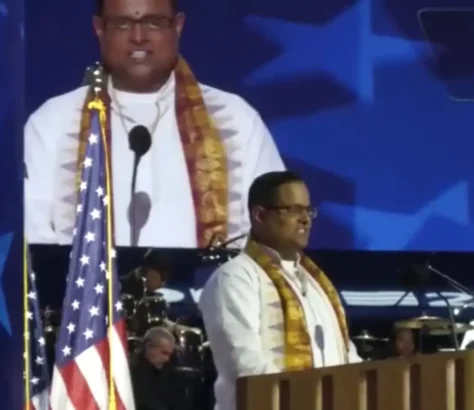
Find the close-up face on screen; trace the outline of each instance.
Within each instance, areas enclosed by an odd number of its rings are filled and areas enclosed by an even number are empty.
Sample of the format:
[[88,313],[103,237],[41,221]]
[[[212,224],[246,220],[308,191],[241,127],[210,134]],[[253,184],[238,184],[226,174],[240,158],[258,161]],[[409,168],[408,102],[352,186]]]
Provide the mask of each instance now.
[[[469,104],[452,102],[444,57],[440,75],[435,44],[444,41],[444,49],[457,51],[447,27],[455,25],[467,35],[469,15],[422,12],[410,27],[393,15],[389,25],[390,1],[367,7],[358,2],[338,10],[334,3],[332,23],[307,26],[308,11],[285,19],[276,8],[265,16],[244,7],[218,26],[219,36],[213,36],[217,11],[203,14],[184,3],[187,18],[167,0],[139,2],[132,6],[125,2],[111,3],[99,13],[84,4],[78,8],[85,19],[96,13],[92,26],[72,20],[67,41],[83,45],[64,52],[75,56],[63,60],[53,83],[40,80],[52,77],[49,61],[66,40],[59,33],[66,24],[64,20],[28,40],[32,59],[42,41],[52,44],[27,72],[28,98],[26,102],[28,118],[25,129],[25,159],[29,173],[25,199],[28,234],[32,243],[71,243],[81,186],[81,168],[86,160],[86,143],[92,132],[99,136],[101,129],[92,129],[87,108],[96,60],[102,60],[103,92],[107,96],[106,113],[111,196],[108,200],[113,212],[116,245],[195,248],[249,233],[248,191],[254,179],[263,173],[287,169],[298,173],[307,185],[319,214],[311,231],[309,248],[351,250],[462,251],[473,250],[470,193],[473,169],[466,145],[468,129],[460,125],[470,114]],[[41,23],[45,11],[39,10],[31,30]],[[371,27],[364,29],[362,15],[371,21]],[[52,11],[61,16],[62,8]],[[303,38],[311,38],[311,46]]]

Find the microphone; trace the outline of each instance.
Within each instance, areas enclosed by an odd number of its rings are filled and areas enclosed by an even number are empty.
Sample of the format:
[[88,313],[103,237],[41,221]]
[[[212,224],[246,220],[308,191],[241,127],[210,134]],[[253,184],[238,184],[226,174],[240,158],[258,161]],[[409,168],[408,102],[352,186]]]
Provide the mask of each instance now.
[[130,228],[130,242],[131,246],[138,246],[138,232],[135,228],[136,222],[136,200],[135,196],[138,165],[141,159],[149,150],[151,146],[151,134],[145,126],[141,125],[137,125],[130,131],[128,136],[129,140],[129,149],[134,152],[134,160],[131,185],[131,202],[130,211],[131,215]]
[[308,289],[308,280],[307,275],[305,271],[301,269],[297,269],[296,272],[296,276],[300,282],[301,286],[302,296],[305,297],[306,297]]
[[229,245],[236,242],[245,237],[249,234],[247,233],[246,233],[230,239],[220,244],[221,249],[222,248],[226,248]]

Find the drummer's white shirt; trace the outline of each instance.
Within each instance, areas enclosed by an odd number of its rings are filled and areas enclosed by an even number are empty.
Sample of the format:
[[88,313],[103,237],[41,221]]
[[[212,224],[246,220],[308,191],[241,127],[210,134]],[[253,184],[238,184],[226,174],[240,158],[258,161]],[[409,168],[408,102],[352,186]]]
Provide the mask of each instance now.
[[[112,171],[114,202],[115,241],[118,246],[130,246],[130,228],[128,212],[131,197],[130,190],[133,161],[133,154],[129,147],[127,134],[138,123],[150,128],[158,117],[158,124],[152,136],[152,147],[143,157],[138,168],[137,191],[145,193],[150,201],[149,214],[141,231],[138,245],[149,247],[196,247],[195,213],[188,173],[175,116],[175,80],[173,75],[158,93],[136,94],[117,91],[111,112],[112,152]],[[26,230],[30,243],[71,244],[75,215],[66,205],[64,198],[75,194],[75,177],[77,157],[77,141],[80,128],[81,112],[88,88],[82,87],[46,101],[28,120],[25,127],[25,160],[29,177],[25,184]],[[222,139],[228,160],[229,176],[229,205],[228,236],[232,238],[248,231],[247,197],[249,188],[254,179],[265,172],[284,170],[284,165],[273,140],[258,113],[240,97],[205,85],[200,85],[206,106]],[[125,124],[120,119],[118,105],[122,107],[122,112]]]
[[[216,270],[206,284],[200,297],[199,305],[201,310],[214,361],[218,372],[218,378],[215,385],[216,410],[235,410],[235,384],[238,377],[253,375],[277,373],[283,371],[272,362],[270,353],[264,350],[260,326],[262,313],[260,295],[261,277],[267,273],[245,253],[242,253]],[[327,297],[317,282],[306,272],[307,285],[306,296],[303,296],[302,284],[295,274],[296,270],[301,271],[301,266],[296,266],[294,262],[282,261],[282,273],[296,294],[303,308],[308,331],[311,337],[314,367],[332,366],[345,364],[338,348],[343,342],[333,309]],[[355,346],[351,343],[348,362],[354,363],[362,361],[356,351]],[[316,337],[315,327],[321,327],[323,336]]]

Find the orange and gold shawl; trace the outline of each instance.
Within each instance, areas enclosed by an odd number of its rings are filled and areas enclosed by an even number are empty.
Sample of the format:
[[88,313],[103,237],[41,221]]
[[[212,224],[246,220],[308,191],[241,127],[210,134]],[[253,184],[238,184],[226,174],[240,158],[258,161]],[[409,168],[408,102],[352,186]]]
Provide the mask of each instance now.
[[[227,235],[228,207],[228,170],[226,153],[219,134],[212,122],[205,105],[199,85],[189,66],[184,59],[179,58],[174,72],[176,81],[175,98],[175,108],[179,133],[185,156],[196,216],[197,247],[206,247],[212,239],[218,236],[224,239]],[[82,163],[84,159],[86,144],[90,131],[90,114],[89,104],[96,97],[91,89],[87,96],[82,112],[78,157],[78,164]],[[112,141],[110,134],[110,99],[105,86],[100,96],[107,108],[107,124],[108,140]]]
[[[263,247],[251,238],[246,245],[245,251],[266,273],[275,287],[281,302],[283,313],[284,353],[284,368],[289,371],[309,369],[314,367],[310,336],[306,327],[303,309],[293,290],[281,273],[281,267],[277,260]],[[336,290],[330,280],[320,268],[306,256],[302,256],[300,264],[316,280],[328,297],[335,312],[344,341],[347,355],[349,348],[349,337],[345,314],[342,304]]]

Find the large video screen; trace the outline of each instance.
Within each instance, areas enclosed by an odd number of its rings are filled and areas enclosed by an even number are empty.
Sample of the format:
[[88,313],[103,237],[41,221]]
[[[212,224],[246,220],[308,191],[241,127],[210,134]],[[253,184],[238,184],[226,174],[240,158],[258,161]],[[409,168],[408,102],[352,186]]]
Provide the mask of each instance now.
[[[305,178],[319,212],[309,246],[316,249],[364,250],[421,250],[474,251],[473,194],[474,170],[473,105],[465,95],[462,101],[454,101],[437,66],[437,57],[420,24],[418,16],[422,1],[409,1],[401,7],[397,0],[361,1],[340,0],[321,3],[296,0],[290,4],[282,0],[241,0],[233,3],[208,0],[179,2],[187,16],[181,50],[199,82],[243,97],[261,116],[272,137],[259,130],[264,142],[260,147],[251,145],[253,125],[261,126],[257,114],[240,101],[206,87],[202,88],[206,108],[216,126],[224,148],[227,167],[223,220],[225,236],[229,239],[247,232],[246,196],[251,180],[261,172],[287,167]],[[98,59],[97,45],[90,24],[96,2],[82,2],[75,5],[73,14],[67,1],[53,0],[47,4],[26,0],[28,115],[38,109],[47,99],[79,88],[86,68]],[[198,233],[198,225],[222,206],[215,196],[199,202],[193,194],[192,177],[177,139],[166,125],[162,134],[154,136],[151,150],[156,157],[143,158],[136,185],[142,194],[143,224],[139,246],[194,248],[205,243]],[[45,142],[29,149],[32,165],[28,171],[33,192],[25,205],[41,216],[27,219],[30,240],[37,243],[67,243],[71,239],[74,214],[67,198],[74,198],[74,137],[80,132],[80,111],[86,93],[76,90],[49,107],[53,119],[43,131],[32,126],[30,132],[43,132]],[[116,241],[121,247],[130,244],[128,214],[133,157],[126,145],[124,127],[116,114],[112,114],[113,151],[113,164]],[[134,112],[136,123],[146,122],[141,112]],[[461,0],[454,0],[449,7],[463,6]]]

